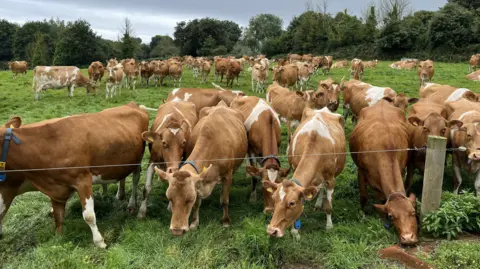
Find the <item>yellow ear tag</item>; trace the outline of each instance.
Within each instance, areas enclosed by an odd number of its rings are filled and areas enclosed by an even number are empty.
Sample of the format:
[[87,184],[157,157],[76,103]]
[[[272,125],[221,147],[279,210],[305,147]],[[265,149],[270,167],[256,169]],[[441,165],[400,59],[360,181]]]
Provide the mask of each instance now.
[[273,189],[272,188],[268,188],[267,191],[267,192],[272,193],[273,191]]
[[154,141],[154,139],[153,138],[149,136],[148,139],[149,142],[153,143]]
[[310,194],[306,196],[308,197],[306,198],[311,199],[313,197],[312,194]]
[[205,168],[204,166],[203,169],[202,173],[206,172],[207,170],[206,166]]
[[10,126],[10,128],[14,129],[12,128],[15,128],[12,123]]

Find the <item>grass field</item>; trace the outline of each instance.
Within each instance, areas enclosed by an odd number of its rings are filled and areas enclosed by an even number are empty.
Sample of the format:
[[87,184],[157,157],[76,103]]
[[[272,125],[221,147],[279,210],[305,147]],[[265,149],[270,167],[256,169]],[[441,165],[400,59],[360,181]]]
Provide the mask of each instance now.
[[[265,227],[266,219],[262,212],[263,202],[259,186],[257,204],[248,203],[250,180],[243,166],[236,172],[230,196],[230,214],[232,226],[224,229],[220,223],[222,212],[219,202],[220,187],[203,202],[200,211],[200,228],[181,237],[174,237],[169,233],[170,214],[167,210],[166,185],[156,180],[150,197],[147,218],[141,221],[126,212],[127,201],[115,201],[116,185],[110,185],[108,195],[103,196],[99,187],[95,187],[95,208],[98,226],[109,248],[101,251],[93,246],[91,230],[82,218],[81,207],[76,195],[68,202],[63,236],[56,236],[54,232],[54,220],[48,216],[51,201],[40,193],[28,193],[16,198],[4,221],[4,236],[0,241],[0,268],[214,268],[404,268],[398,264],[378,258],[377,250],[399,242],[394,230],[386,230],[370,205],[370,213],[365,217],[360,213],[358,188],[356,178],[356,168],[348,154],[346,168],[337,179],[333,203],[333,217],[334,229],[325,231],[325,213],[313,210],[313,203],[307,203],[302,219],[301,240],[297,241],[288,233],[282,239],[272,239],[267,236]],[[73,98],[68,98],[66,90],[42,92],[40,101],[34,101],[34,94],[31,89],[32,72],[13,80],[10,72],[2,71],[0,75],[0,122],[4,122],[13,116],[20,115],[25,123],[88,112],[95,112],[132,101],[156,108],[173,88],[171,84],[157,88],[141,85],[134,91],[122,89],[122,95],[106,101],[104,82],[97,90],[97,96],[86,96],[83,88],[76,89]],[[390,70],[387,63],[380,63],[376,69],[367,69],[363,80],[377,86],[388,86],[399,92],[404,92],[412,97],[418,96],[418,83],[416,72]],[[422,258],[440,268],[454,268],[457,253],[464,251],[480,251],[479,243],[449,242],[439,242],[437,250]],[[468,70],[467,64],[444,64],[438,63],[434,82],[468,88],[478,93],[478,84],[468,81],[464,78]],[[181,86],[211,88],[210,83],[200,84],[194,80],[190,71],[185,70]],[[243,74],[237,88],[251,95],[250,74]],[[451,191],[453,172],[449,163],[446,169],[444,190]],[[339,81],[344,76],[348,77],[348,69],[333,69],[331,76]],[[287,129],[283,128],[281,154],[285,154]],[[416,176],[415,193],[421,194],[421,176]],[[473,190],[473,181],[470,176],[461,188]],[[317,74],[310,81],[311,86],[316,88],[318,80],[325,77]],[[142,173],[137,205],[141,199],[145,172]],[[346,127],[347,139],[352,128],[349,120]],[[287,167],[287,159],[281,158],[282,166]],[[127,196],[129,192],[130,176],[127,180]],[[143,160],[148,161],[149,155],[147,150]]]

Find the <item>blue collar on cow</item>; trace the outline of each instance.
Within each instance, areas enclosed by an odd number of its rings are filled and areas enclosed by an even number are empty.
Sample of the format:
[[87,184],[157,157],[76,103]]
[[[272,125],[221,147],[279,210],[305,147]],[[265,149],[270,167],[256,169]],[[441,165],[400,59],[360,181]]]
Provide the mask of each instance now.
[[261,165],[263,166],[263,165],[268,159],[272,159],[276,160],[279,165],[280,165],[280,162],[278,158],[276,157],[278,156],[276,156],[272,154],[272,155],[265,156],[261,161]]
[[298,185],[298,186],[303,187],[302,185],[297,179],[293,178],[290,180]]
[[187,160],[182,162],[181,162],[179,166],[179,169],[183,166],[187,164],[191,165],[195,170],[197,174],[200,174],[199,170],[194,161]]
[[[296,220],[294,224],[294,228],[297,230],[299,230],[300,229],[302,225],[301,224],[300,218]],[[301,183],[295,178],[292,178],[291,181],[298,185],[298,186],[303,187]],[[304,210],[304,200],[302,197],[302,207]]]
[[11,140],[13,140],[15,144],[21,144],[21,141],[13,134],[12,129],[13,128],[7,128],[4,137],[3,145],[2,150],[2,156],[0,160],[0,182],[2,182],[6,180],[6,173],[4,172],[6,167],[6,162],[9,146]]

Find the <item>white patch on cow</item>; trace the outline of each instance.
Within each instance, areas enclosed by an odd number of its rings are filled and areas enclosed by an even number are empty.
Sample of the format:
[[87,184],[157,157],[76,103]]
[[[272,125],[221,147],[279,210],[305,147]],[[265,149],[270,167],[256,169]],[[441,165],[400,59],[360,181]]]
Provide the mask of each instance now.
[[73,77],[77,75],[77,74],[80,69],[79,68],[75,68],[73,71],[72,75]]
[[180,129],[178,128],[169,128],[170,132],[172,132],[172,134],[176,135]]
[[283,186],[281,186],[279,192],[280,199],[283,201],[286,194],[284,190],[283,191]]
[[179,97],[175,97],[172,101],[173,102],[178,102],[182,101]]
[[170,114],[165,115],[161,123],[157,128],[155,131],[156,132],[161,128],[166,121],[172,114],[173,113],[168,113]]
[[279,171],[274,169],[268,169],[267,172],[268,177],[271,182],[275,182],[276,178],[277,178],[278,174]]
[[115,180],[103,180],[101,175],[93,175],[92,178],[92,184],[109,184],[116,183],[119,181]]
[[172,91],[172,95],[176,95],[176,94],[180,89],[181,88],[177,88]]
[[52,67],[48,66],[45,68],[45,72],[48,72],[46,73],[50,72],[51,68]]
[[243,93],[243,91],[237,90],[232,90],[232,94],[233,93],[238,96],[238,95]]
[[244,99],[250,97],[248,96],[243,96],[242,98]]
[[437,85],[439,84],[433,83],[426,83],[425,87],[422,89],[427,89],[428,87]]
[[464,117],[468,116],[472,114],[476,113],[476,111],[470,111],[466,112],[461,115],[458,120],[462,121]]
[[92,197],[88,198],[86,198],[86,203],[85,208],[83,212],[83,217],[91,229],[93,237],[93,240],[96,245],[100,247],[105,248],[106,246],[96,224],[96,218],[94,210],[94,201]]
[[372,86],[372,87],[368,89],[366,93],[365,100],[368,101],[369,106],[373,106],[374,105],[384,97],[384,93],[386,88],[382,87],[380,87]]
[[[2,196],[0,193],[0,215],[5,211],[6,207],[6,204],[5,206],[4,201]],[[0,225],[1,227],[1,222]],[[0,233],[1,235],[1,230]]]
[[458,101],[459,100],[463,97],[464,93],[470,91],[469,89],[463,88],[459,88],[449,96],[445,102],[445,103],[450,102]]
[[293,145],[292,152],[293,156],[295,153],[295,149],[297,140],[300,135],[304,134],[308,134],[312,132],[316,132],[319,136],[326,138],[334,145],[335,145],[335,141],[332,136],[329,129],[329,125],[325,122],[322,116],[323,111],[324,112],[328,112],[327,111],[323,109],[318,111],[319,110],[315,111],[314,110],[315,114],[309,121],[305,123],[295,136],[293,140],[292,147]]
[[188,101],[189,99],[193,94],[185,93],[184,96],[184,101]]
[[248,117],[245,121],[244,124],[248,132],[250,130],[252,126],[258,119],[261,113],[268,110],[270,111],[277,121],[279,126],[280,126],[280,119],[279,119],[277,114],[263,99],[259,99],[258,103],[256,105],[252,110],[252,111]]

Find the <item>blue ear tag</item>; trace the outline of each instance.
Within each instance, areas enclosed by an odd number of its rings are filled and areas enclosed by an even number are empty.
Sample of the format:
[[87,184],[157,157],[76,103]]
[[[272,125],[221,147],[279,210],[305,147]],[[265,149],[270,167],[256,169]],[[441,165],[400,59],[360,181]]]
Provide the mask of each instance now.
[[296,220],[294,224],[294,228],[298,230],[301,228],[301,222],[299,218],[298,220]]
[[386,218],[388,219],[383,223],[385,224],[383,224],[385,229],[387,229],[387,230],[391,228],[391,223],[390,218]]

